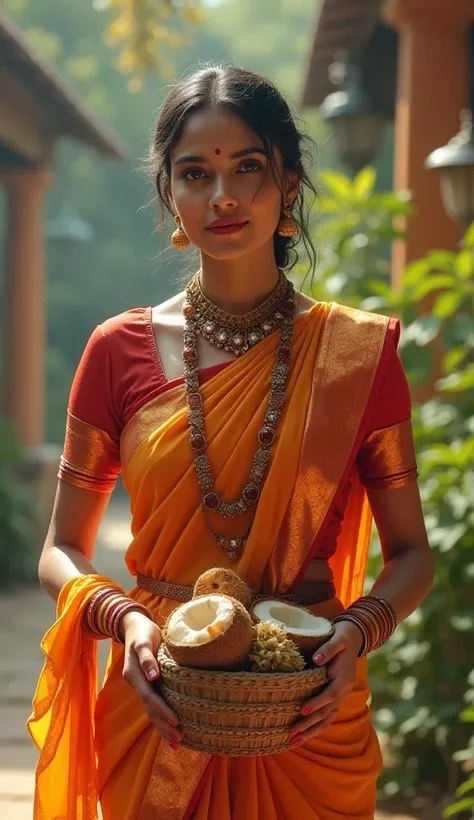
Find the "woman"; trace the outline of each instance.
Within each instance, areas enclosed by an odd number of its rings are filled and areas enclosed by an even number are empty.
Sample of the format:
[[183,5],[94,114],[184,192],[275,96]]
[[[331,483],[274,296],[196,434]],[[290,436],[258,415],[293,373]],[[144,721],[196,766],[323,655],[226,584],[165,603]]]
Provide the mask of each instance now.
[[[103,323],[91,336],[78,369],[70,396],[66,439],[51,525],[39,565],[44,589],[58,601],[58,619],[42,642],[47,659],[38,685],[29,730],[40,751],[34,818],[96,819],[98,797],[105,820],[205,820],[372,819],[381,755],[369,715],[365,656],[420,604],[430,589],[433,570],[417,488],[408,387],[396,352],[398,321],[315,301],[294,291],[284,274],[299,236],[308,237],[304,214],[305,191],[311,186],[303,165],[302,138],[280,93],[263,78],[232,68],[210,67],[178,83],[165,101],[154,134],[150,159],[160,201],[176,217],[175,247],[197,246],[202,265],[185,292],[154,308],[136,308]],[[318,650],[314,663],[327,665],[330,682],[323,692],[303,706],[301,718],[289,731],[288,750],[273,756],[236,758],[205,755],[183,747],[178,719],[152,687],[159,674],[156,656],[163,620],[188,595],[197,576],[212,566],[231,566],[259,593],[286,595],[337,621],[334,637]],[[125,558],[136,585],[127,596],[112,580],[96,574],[91,561],[100,520],[120,470],[131,501],[133,539]],[[362,596],[372,513],[379,528],[385,567],[368,598]],[[113,637],[106,680],[95,703],[96,638]]]

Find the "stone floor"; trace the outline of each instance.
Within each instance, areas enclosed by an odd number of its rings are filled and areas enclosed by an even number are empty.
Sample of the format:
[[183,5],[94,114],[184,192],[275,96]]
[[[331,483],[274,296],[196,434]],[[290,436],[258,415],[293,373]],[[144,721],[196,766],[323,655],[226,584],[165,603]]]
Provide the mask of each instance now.
[[[35,752],[25,728],[25,722],[30,712],[31,701],[35,686],[43,661],[43,656],[39,646],[42,637],[54,618],[54,605],[39,588],[33,587],[0,594],[0,820],[31,820],[35,759]],[[94,560],[96,568],[127,586],[127,573],[123,563],[123,553],[130,539],[128,508],[125,503],[118,499],[111,502],[102,522],[96,556]],[[415,820],[404,815],[388,815],[381,813],[376,816],[376,820]],[[106,659],[102,650],[101,663]]]

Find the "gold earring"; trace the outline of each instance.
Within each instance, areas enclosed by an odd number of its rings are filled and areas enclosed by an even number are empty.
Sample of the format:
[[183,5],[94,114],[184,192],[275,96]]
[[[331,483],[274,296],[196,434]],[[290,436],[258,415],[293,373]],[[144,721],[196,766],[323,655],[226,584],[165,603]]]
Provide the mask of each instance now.
[[172,234],[171,239],[171,244],[173,248],[180,250],[185,250],[190,246],[190,241],[188,237],[183,229],[181,225],[181,220],[179,216],[175,216],[175,222],[178,227]]
[[290,238],[298,235],[299,230],[298,225],[295,219],[292,215],[292,210],[290,205],[286,205],[285,207],[277,229],[277,234],[283,237]]

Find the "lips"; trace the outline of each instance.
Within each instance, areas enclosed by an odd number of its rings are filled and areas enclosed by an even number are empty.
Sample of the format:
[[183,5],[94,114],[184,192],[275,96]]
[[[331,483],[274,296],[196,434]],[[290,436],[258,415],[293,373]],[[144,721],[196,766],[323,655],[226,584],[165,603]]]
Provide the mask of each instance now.
[[230,218],[224,218],[220,219],[217,219],[208,226],[208,230],[217,235],[236,233],[242,230],[248,223],[247,221]]

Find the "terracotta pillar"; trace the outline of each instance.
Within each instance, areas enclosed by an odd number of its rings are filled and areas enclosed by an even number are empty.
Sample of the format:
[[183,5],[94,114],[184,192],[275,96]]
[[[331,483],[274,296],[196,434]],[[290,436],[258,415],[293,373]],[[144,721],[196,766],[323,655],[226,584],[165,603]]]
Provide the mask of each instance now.
[[474,3],[470,0],[388,0],[384,10],[385,20],[399,31],[399,42],[395,134],[394,182],[396,190],[411,189],[417,214],[409,220],[406,241],[395,243],[392,276],[394,285],[398,287],[405,265],[434,248],[455,249],[461,236],[461,229],[447,217],[442,204],[439,179],[436,173],[424,170],[425,159],[432,150],[443,145],[458,132],[460,111],[468,105],[468,57],[467,30],[469,22],[474,19]]
[[51,177],[45,170],[13,169],[1,174],[0,181],[6,188],[8,199],[7,228],[7,256],[4,310],[4,396],[6,417],[13,421],[20,443],[30,449],[43,443],[44,434],[45,354],[46,343],[45,320],[45,294],[43,205],[44,193]]

